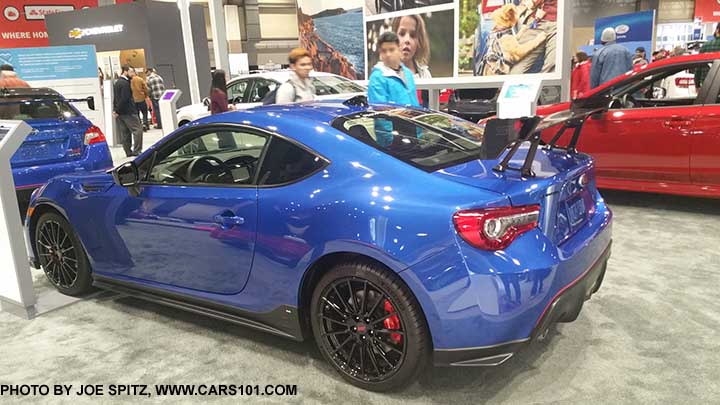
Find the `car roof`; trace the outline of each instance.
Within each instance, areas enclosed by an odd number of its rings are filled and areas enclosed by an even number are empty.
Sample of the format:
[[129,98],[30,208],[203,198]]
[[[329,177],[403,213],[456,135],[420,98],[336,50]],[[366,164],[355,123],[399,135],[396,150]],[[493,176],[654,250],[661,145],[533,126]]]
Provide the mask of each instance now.
[[57,98],[62,98],[61,94],[50,88],[42,87],[40,88],[6,88],[0,89],[0,97],[29,97],[40,98],[44,97]]
[[671,57],[667,58],[641,66],[637,66],[632,70],[613,79],[594,89],[583,98],[591,96],[617,84],[627,78],[641,73],[650,70],[679,65],[696,63],[705,61],[709,62],[720,59],[720,52],[714,52],[710,53],[704,53]]
[[[290,76],[291,70],[281,70],[277,71],[263,72],[240,76],[232,78],[228,83],[228,85],[240,80],[256,78],[261,78],[274,80],[280,82],[284,82],[288,80]],[[341,77],[331,73],[311,71],[310,76],[313,77],[326,77],[330,76]]]
[[328,157],[332,155],[334,150],[338,148],[338,142],[342,142],[345,138],[336,130],[330,126],[336,118],[366,111],[383,105],[347,105],[343,103],[348,99],[335,99],[333,100],[314,101],[287,105],[271,105],[213,115],[202,118],[186,125],[191,126],[216,123],[223,123],[247,125],[289,137],[307,146]]

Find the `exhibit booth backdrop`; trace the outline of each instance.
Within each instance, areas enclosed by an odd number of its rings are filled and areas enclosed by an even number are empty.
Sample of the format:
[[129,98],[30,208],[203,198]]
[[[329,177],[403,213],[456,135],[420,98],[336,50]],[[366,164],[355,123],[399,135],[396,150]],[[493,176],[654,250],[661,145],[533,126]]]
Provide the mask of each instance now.
[[[352,79],[366,79],[379,59],[376,42],[381,33],[393,30],[400,37],[404,63],[415,73],[416,82],[423,87],[498,86],[508,77],[532,74],[536,78],[558,85],[570,73],[560,64],[564,56],[570,57],[570,51],[565,49],[565,38],[568,32],[565,16],[568,6],[565,0],[434,0],[401,2],[376,0],[298,0],[298,17],[301,45],[311,51],[316,70],[339,74]],[[364,32],[364,40],[358,41],[358,32]]]
[[603,31],[607,28],[612,28],[616,31],[617,39],[617,43],[628,49],[631,53],[635,53],[636,49],[640,47],[644,48],[646,52],[646,57],[648,62],[653,50],[655,49],[654,43],[655,19],[655,10],[651,10],[641,12],[625,14],[621,15],[601,18],[597,19],[595,23],[595,36],[594,41],[595,45],[593,50],[601,48],[601,36]]

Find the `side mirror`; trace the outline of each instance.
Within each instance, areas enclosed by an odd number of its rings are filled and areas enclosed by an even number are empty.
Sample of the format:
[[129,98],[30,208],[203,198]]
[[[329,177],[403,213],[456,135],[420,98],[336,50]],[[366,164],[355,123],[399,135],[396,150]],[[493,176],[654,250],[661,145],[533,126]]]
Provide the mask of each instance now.
[[89,96],[86,100],[88,108],[93,111],[95,111],[95,101],[93,96]]
[[600,95],[595,95],[588,98],[580,98],[573,101],[571,105],[571,110],[575,112],[581,112],[594,109],[606,107],[614,100],[611,95],[607,93]]
[[127,162],[115,168],[112,172],[114,183],[122,187],[131,187],[136,186],[139,182],[139,176],[137,167],[134,162]]

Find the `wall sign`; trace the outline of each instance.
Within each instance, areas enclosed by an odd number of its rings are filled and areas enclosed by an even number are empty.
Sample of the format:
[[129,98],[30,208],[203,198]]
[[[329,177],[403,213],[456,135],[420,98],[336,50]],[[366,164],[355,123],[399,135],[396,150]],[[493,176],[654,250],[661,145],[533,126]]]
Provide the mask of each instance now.
[[74,39],[80,39],[84,37],[91,36],[109,34],[118,33],[123,32],[123,24],[114,24],[116,25],[101,26],[97,27],[83,28],[74,28],[68,32],[68,37]]
[[701,19],[703,23],[716,22],[720,22],[720,2],[717,0],[695,0],[695,17]]
[[58,13],[93,7],[97,7],[99,0],[1,0],[0,5],[0,48],[40,47],[49,45],[47,30],[45,24],[45,16]]

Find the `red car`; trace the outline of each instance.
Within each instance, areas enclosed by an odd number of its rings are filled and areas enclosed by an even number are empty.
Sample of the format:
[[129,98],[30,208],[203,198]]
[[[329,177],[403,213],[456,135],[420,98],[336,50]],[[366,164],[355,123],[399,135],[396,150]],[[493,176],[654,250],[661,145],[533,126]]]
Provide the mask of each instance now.
[[[543,116],[570,109],[578,111],[606,107],[607,111],[587,119],[577,149],[590,154],[595,158],[599,187],[603,188],[720,198],[720,53],[707,53],[666,59],[633,70],[593,90],[584,97],[573,102],[539,107],[537,114]],[[697,85],[697,95],[673,91],[678,78],[696,74],[705,75],[705,80]],[[542,139],[550,138],[556,131],[551,129]],[[570,138],[568,133],[559,144]]]

